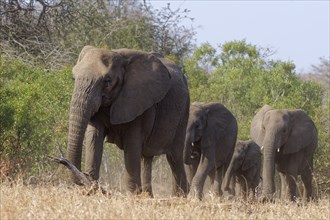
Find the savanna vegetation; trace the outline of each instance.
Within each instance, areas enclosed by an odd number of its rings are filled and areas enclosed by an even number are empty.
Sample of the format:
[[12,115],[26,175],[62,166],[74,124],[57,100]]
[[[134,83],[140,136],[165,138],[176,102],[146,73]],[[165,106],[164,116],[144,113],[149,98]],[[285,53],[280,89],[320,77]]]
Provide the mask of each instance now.
[[[82,47],[87,44],[105,48],[119,48],[123,47],[160,52],[180,65],[188,79],[191,101],[220,102],[233,112],[239,124],[239,139],[248,139],[251,120],[256,111],[266,103],[276,108],[300,108],[306,111],[313,119],[319,131],[319,145],[314,157],[314,184],[319,198],[328,198],[330,194],[330,83],[329,60],[324,58],[314,65],[309,73],[302,74],[296,71],[294,62],[272,59],[273,50],[252,44],[243,39],[226,42],[216,48],[207,43],[198,46],[194,45],[195,29],[187,9],[172,9],[169,5],[159,10],[154,9],[148,0],[108,0],[98,1],[40,0],[32,1],[0,0],[1,17],[0,26],[0,176],[3,183],[1,187],[1,217],[21,218],[25,216],[32,218],[72,218],[76,215],[59,213],[42,205],[42,200],[54,204],[51,209],[59,209],[64,207],[69,210],[74,201],[80,200],[80,206],[90,201],[93,207],[76,211],[87,213],[83,218],[143,218],[143,215],[133,214],[151,212],[144,218],[180,218],[198,212],[197,218],[213,218],[221,212],[221,216],[232,218],[263,218],[261,214],[272,213],[269,218],[286,218],[276,214],[278,206],[285,209],[285,204],[274,204],[265,206],[263,210],[257,205],[215,204],[212,195],[207,198],[205,203],[187,204],[182,200],[176,200],[172,203],[167,200],[155,201],[136,198],[130,200],[119,193],[122,188],[123,161],[121,151],[109,144],[105,149],[102,168],[104,183],[115,187],[114,201],[105,197],[75,198],[76,191],[67,191],[67,186],[60,185],[66,180],[65,171],[46,159],[46,155],[59,155],[55,146],[61,146],[65,149],[67,136],[69,104],[73,87],[71,69]],[[158,196],[167,195],[163,185],[170,184],[169,169],[161,156],[155,163],[154,181],[158,183]],[[307,212],[302,218],[317,219],[329,217],[329,200],[322,200],[320,204],[320,210]],[[127,207],[124,211],[118,207],[111,217],[100,211],[97,217],[90,210],[100,210],[103,202],[118,204],[118,200],[123,200],[121,205]],[[26,212],[18,213],[12,212],[11,208],[26,205]],[[18,199],[22,194],[24,198],[38,198],[39,203],[34,204],[22,198]],[[32,183],[39,183],[32,194],[29,190]],[[59,189],[55,189],[48,183],[52,181],[58,183]],[[16,181],[15,186],[3,185],[8,181]],[[184,26],[182,21],[190,21],[191,27]],[[64,203],[61,199],[65,195],[71,198]],[[140,206],[148,209],[134,212]],[[164,211],[163,206],[169,207],[170,212]],[[46,191],[42,188],[43,184],[50,188]],[[21,182],[29,183],[25,189]],[[33,212],[40,206],[40,213]],[[246,213],[240,217],[234,213]],[[301,211],[292,208],[292,213]],[[127,215],[119,214],[129,210]],[[2,213],[14,213],[9,216]],[[305,210],[312,210],[308,205]]]

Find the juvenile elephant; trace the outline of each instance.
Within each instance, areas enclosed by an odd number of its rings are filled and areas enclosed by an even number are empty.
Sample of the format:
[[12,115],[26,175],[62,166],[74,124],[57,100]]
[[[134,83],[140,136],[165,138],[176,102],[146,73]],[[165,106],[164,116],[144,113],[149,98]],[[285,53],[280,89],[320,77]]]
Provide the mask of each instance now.
[[[106,135],[108,141],[114,143],[120,148],[124,150],[124,157],[128,189],[134,193],[149,192],[152,196],[151,177],[152,158],[156,155],[165,154],[172,171],[174,183],[173,194],[178,195],[187,194],[188,188],[183,160],[183,147],[189,111],[189,95],[186,80],[179,67],[169,60],[164,58],[159,54],[127,49],[110,50],[97,48],[90,46],[85,46],[80,53],[78,60],[72,71],[75,82],[70,107],[68,142],[67,152],[69,160],[81,170],[82,149],[84,134],[86,138],[85,172],[95,180],[99,178],[100,165],[103,151],[103,142]],[[143,171],[141,180],[141,157]]]
[[233,152],[237,136],[237,123],[235,118],[229,110],[219,103],[198,103],[196,102],[191,105],[186,133],[184,152],[184,161],[186,170],[190,184],[190,189],[189,196],[201,199],[203,194],[203,187],[207,176],[209,175],[215,187],[216,192],[220,195],[222,194],[221,187],[222,178],[229,163]]
[[264,148],[263,171],[262,178],[263,176],[263,200],[267,200],[271,199],[275,191],[274,177],[275,173],[275,163],[281,178],[281,189],[282,197],[289,195],[291,200],[295,200],[296,196],[296,184],[297,176],[300,175],[304,185],[304,199],[310,199],[312,195],[312,183],[313,155],[317,146],[318,138],[317,130],[312,120],[304,111],[300,110],[274,109],[268,105],[264,105],[259,111],[252,120],[251,131],[251,137],[256,143]]
[[230,186],[231,180],[234,178],[240,186],[243,197],[247,198],[250,194],[255,195],[255,188],[259,185],[260,179],[261,157],[260,147],[252,140],[246,141],[237,141],[234,152],[227,170],[224,179],[222,186],[224,193],[232,197],[234,193]]

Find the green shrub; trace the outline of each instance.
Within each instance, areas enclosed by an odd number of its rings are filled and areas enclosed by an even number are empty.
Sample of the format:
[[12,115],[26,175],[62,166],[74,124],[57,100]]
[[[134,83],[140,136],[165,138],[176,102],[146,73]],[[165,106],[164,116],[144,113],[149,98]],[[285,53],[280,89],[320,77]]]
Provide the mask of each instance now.
[[57,72],[49,72],[40,67],[35,67],[16,61],[10,61],[3,56],[0,62],[1,89],[0,94],[1,99],[0,108],[1,123],[0,150],[2,157],[6,158],[13,164],[12,168],[12,172],[16,172],[20,169],[26,170],[34,172],[45,165],[45,155],[52,152],[56,144],[64,145],[67,131],[69,103],[72,89],[71,76],[69,67]]

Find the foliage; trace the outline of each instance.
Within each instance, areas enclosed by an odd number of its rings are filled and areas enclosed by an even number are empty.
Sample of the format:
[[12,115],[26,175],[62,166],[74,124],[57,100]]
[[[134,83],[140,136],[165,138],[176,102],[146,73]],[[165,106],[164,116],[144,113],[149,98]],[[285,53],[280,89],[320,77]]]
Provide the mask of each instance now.
[[79,51],[86,45],[92,45],[100,47],[115,48],[125,47],[159,52],[165,55],[175,55],[179,61],[192,49],[192,41],[195,34],[193,28],[187,28],[181,24],[185,20],[190,19],[188,15],[189,11],[179,9],[173,10],[169,7],[158,10],[153,10],[152,6],[145,1],[133,0],[83,0],[73,1],[69,0],[31,1],[0,0],[1,17],[0,28],[0,43],[2,52],[31,64],[41,64],[49,68],[60,69],[63,64],[73,63]]
[[39,67],[34,67],[22,63],[18,61],[14,62],[9,61],[6,57],[2,57],[0,61],[0,68],[1,86],[0,95],[1,99],[0,110],[1,119],[0,154],[12,161],[16,161],[12,171],[14,172],[21,168],[25,169],[29,167],[34,169],[43,166],[42,158],[53,150],[56,144],[60,144],[64,145],[68,124],[67,119],[69,107],[69,101],[72,89],[69,70],[68,68],[56,73],[47,71]]
[[316,178],[320,180],[318,184],[321,184],[322,188],[330,188],[330,183],[329,179],[330,173],[330,61],[324,58],[320,58],[320,63],[318,64],[312,65],[312,70],[310,73],[302,75],[302,78],[310,82],[314,82],[319,84],[323,87],[324,91],[322,99],[322,106],[316,107],[315,112],[314,121],[318,129],[318,139],[319,147],[316,152],[315,161],[315,166],[318,171],[315,175]]
[[[316,115],[314,111],[316,107],[321,106],[322,89],[318,84],[301,80],[294,70],[294,64],[289,62],[268,60],[265,58],[270,51],[267,49],[259,48],[242,40],[243,41],[231,41],[220,46],[220,53],[217,54],[215,49],[208,44],[205,44],[195,50],[194,55],[190,58],[186,59],[184,65],[190,88],[190,92],[192,101],[221,102],[231,110],[239,121],[239,137],[246,140],[249,136],[249,124],[256,110],[265,104],[269,104],[275,108],[300,108],[304,110],[312,116]],[[213,68],[205,68],[208,65]]]

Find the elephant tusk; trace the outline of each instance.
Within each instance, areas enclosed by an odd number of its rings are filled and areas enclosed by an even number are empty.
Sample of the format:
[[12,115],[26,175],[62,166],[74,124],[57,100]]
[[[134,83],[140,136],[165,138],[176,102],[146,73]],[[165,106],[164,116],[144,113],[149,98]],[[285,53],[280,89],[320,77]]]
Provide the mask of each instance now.
[[195,152],[192,152],[191,157],[191,159],[194,159],[199,157],[200,155],[197,151],[193,151]]
[[191,146],[194,146],[194,143],[192,141]]
[[263,147],[262,145],[260,149],[263,150],[264,146]]
[[280,152],[280,148],[279,149],[278,147],[277,152]]

